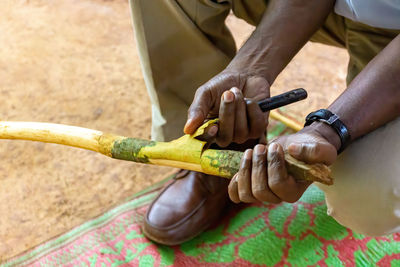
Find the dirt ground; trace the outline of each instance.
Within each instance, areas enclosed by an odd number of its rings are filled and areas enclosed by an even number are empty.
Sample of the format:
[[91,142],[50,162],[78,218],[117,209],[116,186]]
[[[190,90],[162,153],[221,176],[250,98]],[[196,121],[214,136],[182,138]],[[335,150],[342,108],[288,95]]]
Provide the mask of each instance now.
[[[53,122],[85,127],[132,137],[149,138],[151,120],[149,103],[141,73],[130,22],[129,6],[126,0],[2,0],[0,4],[0,89],[1,96],[0,120]],[[114,160],[93,152],[56,145],[24,141],[13,141],[1,140],[0,145],[0,259],[5,259],[18,254],[68,230],[100,214],[125,200],[133,194],[161,179],[174,170],[165,167],[149,166]],[[326,107],[345,87],[344,81],[347,58],[345,51],[316,44],[308,44],[279,78],[273,88],[273,94],[297,87],[304,87],[310,92],[308,101],[293,106],[287,109],[301,117],[316,108]],[[239,44],[243,43],[253,28],[230,16],[227,21]]]

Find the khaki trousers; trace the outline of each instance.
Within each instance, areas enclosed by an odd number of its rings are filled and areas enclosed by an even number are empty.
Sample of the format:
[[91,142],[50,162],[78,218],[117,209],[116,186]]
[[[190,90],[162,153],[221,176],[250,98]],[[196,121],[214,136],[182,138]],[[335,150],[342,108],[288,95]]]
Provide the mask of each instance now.
[[[269,2],[265,0],[130,0],[135,35],[142,69],[152,108],[152,138],[160,141],[173,139],[181,136],[188,108],[198,87],[225,68],[236,53],[236,49],[233,37],[224,22],[231,10],[238,17],[255,26],[259,23]],[[339,158],[333,167],[336,184],[328,188],[322,187],[326,193],[329,213],[343,224],[359,232],[376,235],[396,231],[400,223],[400,182],[397,182],[397,171],[391,168],[377,167],[376,162],[382,162],[379,157],[388,153],[380,144],[380,140],[390,140],[400,144],[400,120],[396,120],[351,145]],[[348,84],[400,31],[378,29],[353,21],[332,13],[321,28],[312,36],[311,41],[344,48],[348,51],[350,58],[348,66]],[[387,141],[386,144],[396,158],[400,158],[400,148],[394,147]]]

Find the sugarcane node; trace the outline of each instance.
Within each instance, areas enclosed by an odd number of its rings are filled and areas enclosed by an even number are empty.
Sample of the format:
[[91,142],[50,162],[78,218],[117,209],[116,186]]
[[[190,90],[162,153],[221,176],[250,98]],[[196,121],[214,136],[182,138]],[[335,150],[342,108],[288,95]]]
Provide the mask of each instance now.
[[292,175],[296,180],[303,180],[315,182],[319,182],[326,185],[332,185],[334,181],[331,175],[331,171],[329,167],[324,164],[317,163],[313,164],[307,164],[301,161],[296,159],[287,153],[285,153],[285,160],[286,166],[288,173]]

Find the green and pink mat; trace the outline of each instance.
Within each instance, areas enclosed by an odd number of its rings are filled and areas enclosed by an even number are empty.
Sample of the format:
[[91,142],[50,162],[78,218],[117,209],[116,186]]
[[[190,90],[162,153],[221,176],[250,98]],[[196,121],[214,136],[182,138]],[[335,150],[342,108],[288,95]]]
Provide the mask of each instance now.
[[[206,266],[374,266],[400,266],[400,234],[376,238],[367,237],[356,233],[340,225],[326,214],[326,207],[323,193],[315,186],[310,187],[300,200],[293,204],[282,203],[277,205],[262,203],[247,205],[237,205],[227,208],[226,213],[221,221],[199,236],[179,246],[170,247],[154,244],[142,234],[140,225],[148,205],[156,196],[161,188],[170,181],[171,177],[135,195],[122,205],[114,208],[100,216],[79,226],[64,234],[6,262],[1,266]],[[275,122],[270,124],[269,138],[290,132],[283,124]]]

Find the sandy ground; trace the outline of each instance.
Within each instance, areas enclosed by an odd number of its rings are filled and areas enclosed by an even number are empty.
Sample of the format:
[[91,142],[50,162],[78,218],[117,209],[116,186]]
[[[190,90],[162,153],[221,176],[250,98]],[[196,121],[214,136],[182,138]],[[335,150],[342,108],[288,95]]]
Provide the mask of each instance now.
[[[91,128],[127,136],[149,138],[151,120],[149,102],[140,70],[131,27],[128,3],[122,0],[60,0],[56,1],[34,0],[2,0],[0,4],[0,89],[1,96],[0,115],[1,120],[54,122]],[[1,140],[0,148],[0,259],[5,259],[18,254],[68,230],[100,214],[125,200],[135,193],[164,177],[173,170],[165,167],[149,166],[114,160],[92,152],[57,145],[20,141]],[[297,87],[305,87],[309,92],[309,101],[287,108],[302,117],[313,109],[325,107],[345,88],[344,80],[347,57],[345,51],[316,44],[308,44],[278,79],[273,88],[273,94]],[[228,22],[240,45],[252,31],[252,27],[230,16]]]

